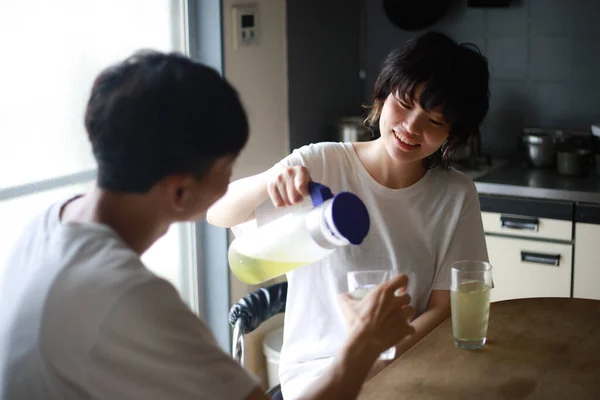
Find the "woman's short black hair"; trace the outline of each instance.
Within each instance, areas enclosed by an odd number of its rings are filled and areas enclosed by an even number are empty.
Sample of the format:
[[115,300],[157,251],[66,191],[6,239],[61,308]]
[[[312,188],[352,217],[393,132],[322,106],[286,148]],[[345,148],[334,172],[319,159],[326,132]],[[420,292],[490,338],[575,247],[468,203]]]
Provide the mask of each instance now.
[[85,125],[98,166],[98,183],[101,188],[121,192],[145,193],[164,177],[179,173],[191,174],[198,179],[204,177],[216,159],[228,155],[237,155],[244,146],[248,137],[248,125],[247,118],[236,91],[214,70],[177,53],[166,54],[154,51],[142,51],[102,71],[93,84],[85,115]]
[[382,69],[375,83],[373,94],[373,104],[365,123],[375,136],[379,136],[379,120],[384,102],[390,93],[395,93],[408,99],[414,99],[417,90],[422,90],[418,99],[422,108],[428,111],[441,105],[444,118],[450,127],[449,137],[442,147],[424,161],[424,166],[429,169],[439,165],[447,169],[451,156],[459,145],[464,144],[471,135],[478,134],[489,108],[489,74],[487,60],[475,45],[466,43],[458,44],[446,35],[438,32],[428,32],[389,53],[383,64]]

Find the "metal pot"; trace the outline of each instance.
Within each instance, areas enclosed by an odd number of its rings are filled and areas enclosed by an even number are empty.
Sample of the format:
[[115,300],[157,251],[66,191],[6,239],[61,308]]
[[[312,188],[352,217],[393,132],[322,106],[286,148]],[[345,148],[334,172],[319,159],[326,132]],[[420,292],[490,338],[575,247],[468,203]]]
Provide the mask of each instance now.
[[553,136],[549,134],[543,134],[527,134],[523,135],[522,140],[525,147],[527,159],[534,167],[543,168],[551,167],[555,164],[556,149],[555,140]]
[[337,122],[337,140],[341,142],[347,142],[368,141],[372,139],[371,133],[364,125],[364,119],[361,117],[355,117],[352,116],[340,118]]
[[587,173],[592,164],[592,152],[588,149],[576,149],[569,151],[557,151],[557,165],[559,173],[570,176],[581,176]]

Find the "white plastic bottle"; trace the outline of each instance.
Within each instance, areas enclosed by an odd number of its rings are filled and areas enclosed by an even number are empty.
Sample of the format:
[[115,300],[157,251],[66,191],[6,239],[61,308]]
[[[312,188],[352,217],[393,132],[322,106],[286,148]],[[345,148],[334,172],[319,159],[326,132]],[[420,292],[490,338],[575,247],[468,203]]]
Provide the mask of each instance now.
[[370,219],[364,203],[354,194],[347,192],[341,192],[334,197],[326,186],[310,181],[309,189],[314,208],[307,211],[292,212],[257,229],[235,239],[230,246],[228,257],[231,270],[241,280],[249,284],[257,284],[283,274],[296,268],[316,262],[343,246],[361,244],[369,231]]

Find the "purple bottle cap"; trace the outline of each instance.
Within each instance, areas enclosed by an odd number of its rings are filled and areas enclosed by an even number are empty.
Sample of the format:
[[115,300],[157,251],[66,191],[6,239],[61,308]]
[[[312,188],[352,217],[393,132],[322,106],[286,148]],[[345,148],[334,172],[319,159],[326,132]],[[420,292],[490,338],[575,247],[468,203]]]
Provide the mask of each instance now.
[[336,230],[352,244],[355,245],[361,244],[368,233],[370,228],[370,218],[366,206],[359,197],[349,192],[341,192],[334,197],[331,208],[332,219]]
[[312,201],[313,206],[316,207],[320,205],[325,201],[333,197],[333,195],[329,187],[322,184],[310,181],[309,184],[309,191]]

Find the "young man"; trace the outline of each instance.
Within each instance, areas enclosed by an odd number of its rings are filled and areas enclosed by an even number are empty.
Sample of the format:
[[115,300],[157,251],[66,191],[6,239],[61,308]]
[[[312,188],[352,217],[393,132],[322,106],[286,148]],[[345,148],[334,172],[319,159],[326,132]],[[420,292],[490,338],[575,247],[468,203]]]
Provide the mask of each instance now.
[[[207,327],[186,307],[173,287],[147,270],[139,258],[174,222],[201,220],[209,207],[226,192],[233,164],[248,138],[248,122],[235,90],[213,70],[177,54],[139,53],[101,72],[93,86],[84,121],[98,166],[97,186],[88,194],[57,202],[36,218],[27,229],[7,264],[0,310],[0,400],[98,399],[266,399],[256,383],[226,354],[219,349]],[[365,300],[357,303],[342,295],[340,303],[349,323],[350,337],[327,373],[305,394],[308,399],[350,399],[356,396],[378,354],[413,331],[406,321],[412,316],[409,295],[394,296],[397,289],[405,290],[407,276],[400,276],[374,290]]]

